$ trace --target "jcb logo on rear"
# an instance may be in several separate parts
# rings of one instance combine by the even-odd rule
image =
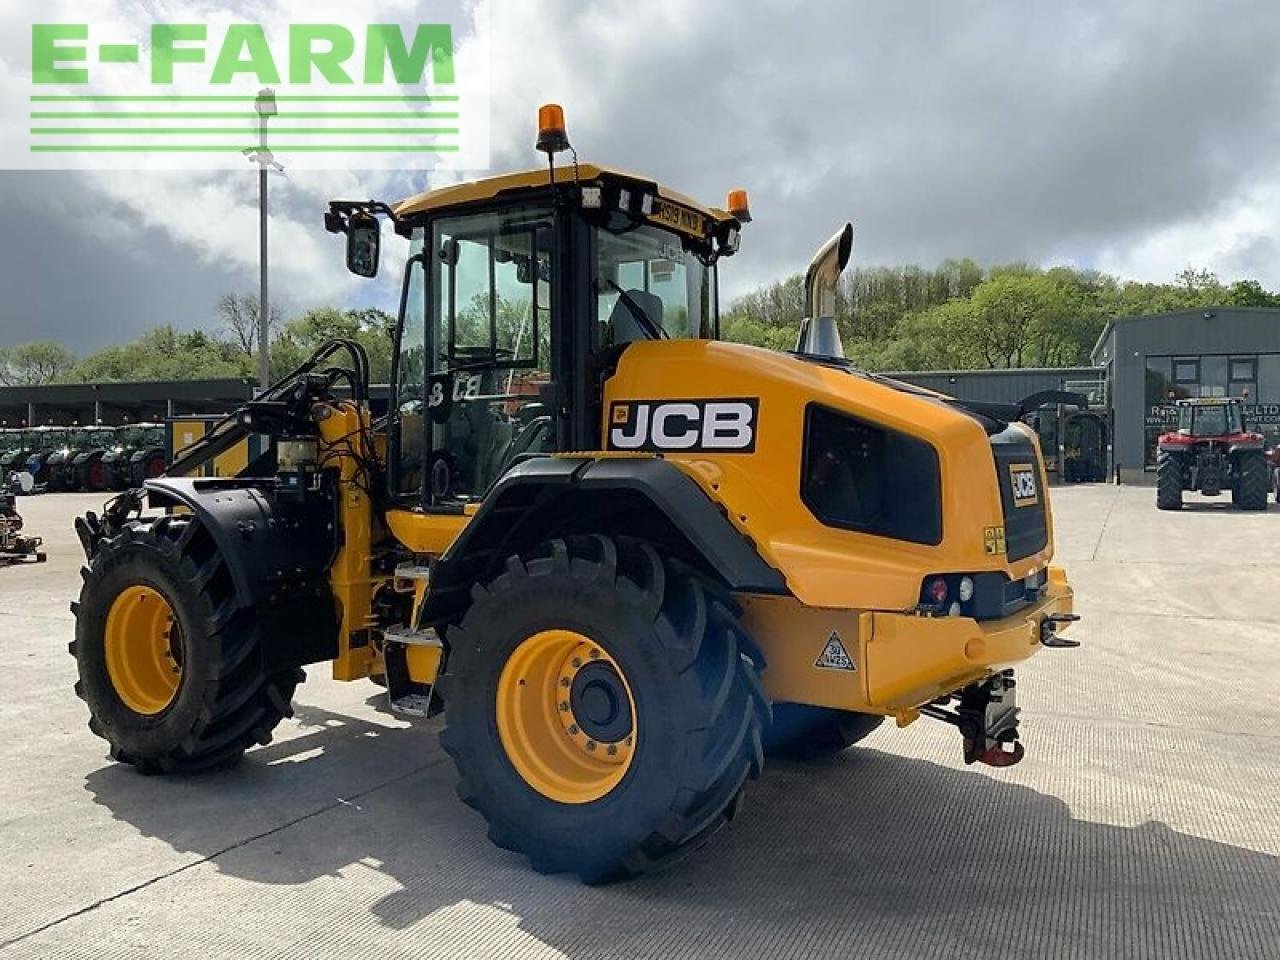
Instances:
[[[1014,503],[1018,507],[1034,505],[1038,502],[1037,487],[1034,465],[1028,464],[1014,464],[1010,466],[1011,487]]]
[[[617,401],[611,404],[609,422],[608,449],[624,451],[667,452],[748,453],[755,451],[758,398],[729,398],[712,400],[697,399],[665,401]]]

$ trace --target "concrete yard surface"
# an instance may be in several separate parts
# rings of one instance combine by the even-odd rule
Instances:
[[[387,714],[372,683],[334,684],[318,664],[296,697],[297,715],[235,769],[190,779],[146,777],[110,761],[72,690],[76,669],[67,652],[82,555],[70,525],[75,513],[101,505],[102,495],[51,495],[19,499],[29,532],[46,537],[48,564],[0,569],[0,917],[0,958],[244,958],[719,957],[1015,958],[1042,957],[1280,958],[1280,506],[1251,515],[1193,496],[1181,514],[1158,513],[1151,488],[1095,485],[1053,490],[1059,555],[1077,589],[1079,650],[1044,650],[1018,672],[1026,759],[1014,769],[964,767],[955,731],[928,719],[900,731],[887,724],[861,745],[827,762],[770,764],[730,828],[693,856],[661,874],[598,889],[532,872],[523,860],[488,843],[482,820],[454,797],[455,772],[437,744],[438,720],[415,726]]]

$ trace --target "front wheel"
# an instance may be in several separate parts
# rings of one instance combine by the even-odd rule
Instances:
[[[290,700],[303,671],[294,669],[268,674],[263,668],[255,611],[238,604],[228,570],[211,537],[196,520],[166,517],[129,524],[118,536],[101,541],[84,573],[80,600],[71,606],[76,618],[76,637],[68,649],[77,661],[79,677],[74,690],[90,707],[89,729],[109,743],[112,758],[148,773],[187,773],[226,765],[239,759],[251,744],[266,744],[279,720],[291,714]]]
[[[573,872],[589,883],[635,875],[669,862],[702,844],[735,814],[745,781],[760,774],[763,762],[762,740],[771,711],[759,680],[763,659],[739,622],[732,599],[695,572],[661,558],[649,543],[592,536],[551,541],[530,556],[510,558],[505,572],[477,591],[460,625],[449,630],[450,660],[441,686],[448,706],[441,742],[460,772],[459,796],[488,820],[490,837],[497,845],[526,855],[539,872]]]

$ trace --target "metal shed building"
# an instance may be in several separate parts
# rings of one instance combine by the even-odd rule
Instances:
[[[1151,482],[1156,437],[1177,420],[1174,400],[1189,397],[1238,396],[1246,399],[1246,421],[1266,434],[1271,444],[1280,443],[1280,310],[1262,308],[1212,307],[1113,320],[1103,331],[1093,351],[1092,361],[1105,371],[1114,427],[1114,468],[1122,482]]]

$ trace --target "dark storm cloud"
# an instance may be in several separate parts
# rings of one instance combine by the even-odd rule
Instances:
[[[910,3],[594,2],[507,0],[492,9],[493,163],[497,169],[535,165],[531,124],[537,103],[556,99],[566,107],[572,138],[582,157],[644,172],[716,204],[730,187],[749,187],[756,217],[725,277],[731,291],[801,268],[814,247],[846,217],[858,225],[858,261],[932,263],[952,255],[989,261],[1072,261],[1162,280],[1188,262],[1280,286],[1273,225],[1280,217],[1280,122],[1277,56],[1280,9],[1273,3]],[[141,214],[147,192],[110,189],[107,202],[123,227],[133,220],[149,224],[110,249],[85,236],[73,216],[31,220],[31,194],[61,192],[63,204],[92,212],[102,204],[103,185],[69,173],[53,185],[29,175],[0,176],[0,260],[8,303],[0,314],[0,342],[64,330],[97,316],[82,343],[114,341],[158,322],[200,323],[220,291],[254,287],[253,257],[227,257],[234,240],[202,244]],[[353,302],[389,292],[307,281],[332,267],[327,249],[303,231],[317,231],[322,186],[300,181],[279,207],[288,244],[276,289],[293,304],[334,296]],[[380,176],[359,180],[365,194],[400,195],[419,185]],[[223,180],[213,186],[249,210],[248,183]]]

